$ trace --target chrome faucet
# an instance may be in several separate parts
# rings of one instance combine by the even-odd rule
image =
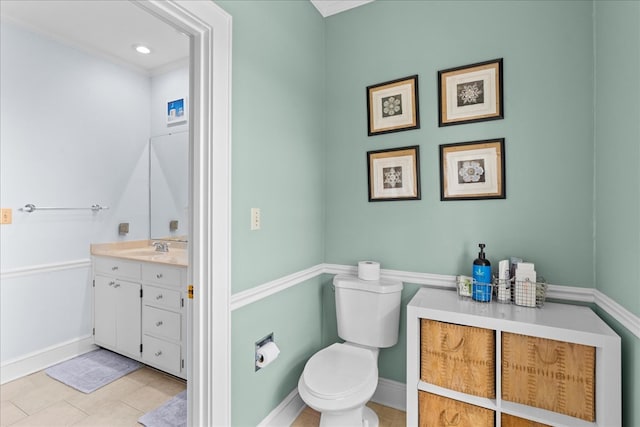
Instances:
[[[163,242],[157,241],[159,242],[154,242],[153,245],[155,247],[155,251],[162,252],[168,252],[169,250],[169,246],[167,242]]]

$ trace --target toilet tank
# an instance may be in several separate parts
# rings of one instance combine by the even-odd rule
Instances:
[[[401,281],[385,279],[370,281],[361,280],[351,275],[335,275],[333,282],[335,289],[337,323],[339,337],[349,342],[371,347],[381,348],[390,347],[396,344],[398,340],[402,285]]]

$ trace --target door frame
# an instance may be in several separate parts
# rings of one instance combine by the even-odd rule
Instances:
[[[190,119],[189,123],[190,141],[190,192],[189,199],[190,215],[188,239],[189,257],[188,280],[194,287],[194,298],[188,302],[187,377],[188,425],[231,426],[230,325],[231,169],[231,16],[212,1],[156,0],[131,0],[132,2],[190,37]]]

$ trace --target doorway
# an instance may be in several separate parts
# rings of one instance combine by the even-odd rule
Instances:
[[[230,171],[231,41],[231,17],[213,2],[143,1],[134,3],[191,37],[190,60],[190,95],[191,117],[189,128],[190,134],[190,187],[189,204],[191,208],[189,233],[189,283],[194,285],[194,297],[191,301],[191,342],[187,344],[191,350],[188,362],[188,425],[230,425]]]
[[[137,13],[142,10],[186,35],[190,39],[189,142],[190,184],[189,205],[191,209],[189,217],[189,267],[188,282],[194,286],[194,299],[187,301],[191,308],[189,320],[192,332],[187,344],[190,349],[188,356],[188,421],[190,425],[230,425],[230,333],[229,329],[230,259],[230,131],[231,17],[212,1],[195,2],[170,0],[131,0]],[[56,157],[41,155],[44,161],[55,164]],[[77,263],[66,262],[64,269],[75,268]],[[71,341],[70,347],[78,341],[76,334]],[[80,267],[87,268],[88,262],[84,261]],[[68,280],[63,283],[74,283],[78,280]],[[24,275],[21,270],[13,275]],[[94,89],[106,89],[96,85]],[[46,58],[46,49],[41,58]]]

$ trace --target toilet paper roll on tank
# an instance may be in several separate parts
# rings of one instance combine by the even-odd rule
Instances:
[[[371,281],[380,279],[380,263],[373,261],[360,261],[358,264],[358,278],[362,280],[369,280]]]

